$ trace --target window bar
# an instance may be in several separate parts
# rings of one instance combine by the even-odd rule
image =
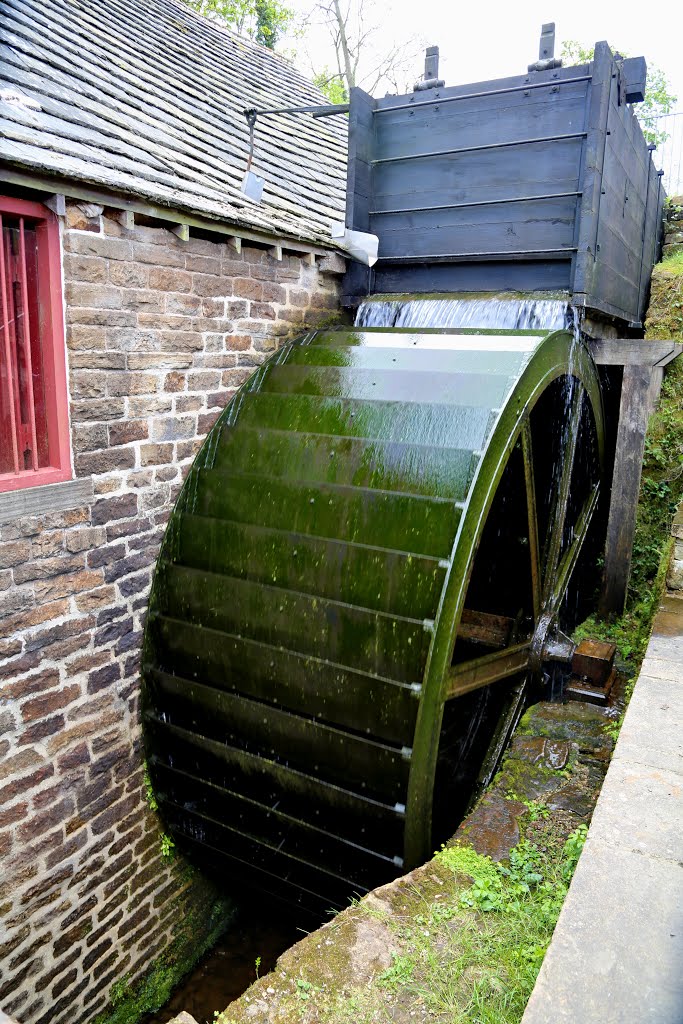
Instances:
[[[18,300],[17,292],[15,287],[16,279],[15,261],[13,257],[12,230],[8,229],[5,234],[5,261],[9,315],[8,320],[11,364],[10,365],[10,381],[13,396],[15,417],[15,432],[18,455],[19,473],[25,469],[26,434],[21,411],[21,388],[19,358],[17,342]]]
[[[12,357],[10,339],[10,320],[7,289],[8,281],[8,269],[5,258],[5,229],[0,214],[0,297],[2,305],[2,328],[6,365],[6,381],[13,460],[15,473],[19,473],[19,465],[16,424],[15,397],[12,381]]]
[[[32,467],[34,471],[38,471],[38,459],[34,394],[31,349],[30,323],[27,282],[27,271],[24,224],[24,217],[19,218],[19,273],[21,292],[23,318],[21,335],[23,344],[27,381],[26,387],[30,434]]]

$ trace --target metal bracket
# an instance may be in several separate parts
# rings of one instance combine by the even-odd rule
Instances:
[[[425,60],[425,68],[423,78],[417,81],[412,89],[416,92],[422,91],[433,88],[442,87],[446,84],[443,79],[439,79],[439,46],[431,46],[426,49]]]
[[[561,67],[563,61],[554,57],[555,39],[555,23],[547,23],[542,25],[539,47],[539,59],[535,63],[528,65],[528,72],[548,70]]]

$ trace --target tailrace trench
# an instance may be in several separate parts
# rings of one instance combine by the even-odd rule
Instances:
[[[297,922],[291,907],[254,896],[242,910],[234,926],[175,991],[170,1001],[160,1010],[144,1018],[142,1024],[166,1024],[183,1012],[198,1024],[213,1024],[218,1013],[228,1007],[230,1022],[266,1024],[282,1020],[280,1004],[287,997],[292,978],[314,972],[320,984],[332,987],[346,983],[350,971],[355,983],[362,983],[392,964],[392,949],[386,935],[374,935],[375,924],[354,905],[317,929],[310,918]],[[520,722],[496,778],[453,837],[496,861],[505,860],[519,841],[521,824],[532,801],[549,808],[557,827],[568,836],[578,825],[589,823],[614,746],[608,728],[618,717],[623,706],[623,681],[619,681],[607,708],[577,701],[537,703],[527,710]],[[432,890],[439,872],[432,861],[366,897],[405,915],[407,895]]]

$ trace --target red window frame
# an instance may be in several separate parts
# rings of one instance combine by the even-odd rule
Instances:
[[[71,480],[68,403],[63,314],[59,220],[47,207],[35,202],[0,196],[0,492]]]

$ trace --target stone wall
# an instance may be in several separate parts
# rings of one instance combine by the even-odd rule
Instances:
[[[24,1024],[79,1024],[93,1019],[109,1005],[113,985],[126,992],[161,959],[167,965],[188,936],[197,950],[219,923],[210,913],[214,890],[162,851],[160,825],[145,797],[138,703],[140,651],[148,589],[164,526],[183,477],[211,424],[242,382],[283,337],[337,308],[337,282],[310,258],[286,256],[280,262],[267,250],[245,246],[239,255],[229,242],[193,236],[186,242],[159,225],[125,227],[114,212],[70,204],[62,235],[73,457],[76,477],[92,481],[92,501],[0,524],[0,684],[2,688],[0,758],[0,918],[0,1005]]]
[[[666,205],[665,212],[662,258],[665,258],[683,250],[683,195],[670,197]]]

